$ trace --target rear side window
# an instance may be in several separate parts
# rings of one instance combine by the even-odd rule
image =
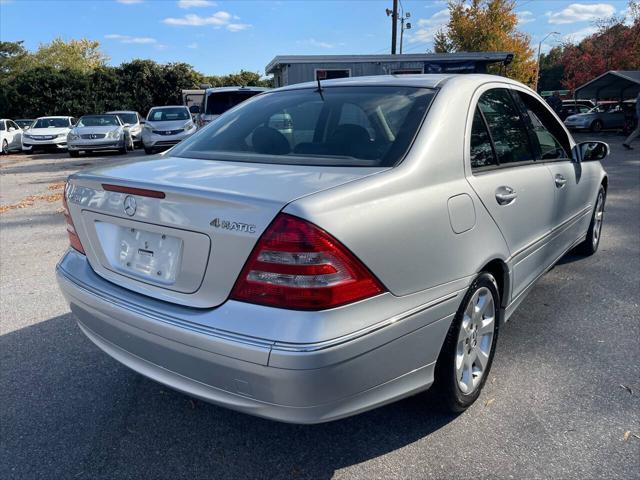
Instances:
[[[240,105],[174,148],[173,156],[205,159],[249,162],[343,166],[393,166],[402,159],[418,130],[435,93],[432,89],[413,87],[389,86],[359,86],[339,87],[323,87],[321,93],[316,88],[294,89],[267,93]]]
[[[486,124],[478,107],[476,107],[473,120],[471,136],[471,167],[474,169],[497,165],[497,160],[493,148],[491,140]]]
[[[508,89],[491,89],[481,95],[478,106],[487,122],[493,141],[499,165],[529,161],[534,159],[526,127],[521,117],[518,109]]]
[[[4,121],[0,121],[0,131],[4,131],[5,129],[5,123]]]
[[[262,92],[256,91],[230,91],[228,92],[213,92],[208,95],[206,102],[205,114],[210,115],[218,115],[223,113],[240,103]]]

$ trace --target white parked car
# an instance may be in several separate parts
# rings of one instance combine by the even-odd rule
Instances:
[[[114,114],[120,117],[123,124],[127,127],[135,146],[140,147],[142,146],[142,130],[143,128],[142,123],[143,121],[141,116],[138,112],[132,111],[111,111],[106,114]]]
[[[149,154],[174,146],[184,139],[196,132],[197,128],[192,119],[190,112],[186,106],[165,106],[161,107],[153,107],[149,112],[143,129],[142,138],[145,153]]]
[[[67,137],[76,121],[73,117],[67,116],[50,116],[46,117],[41,117],[37,119],[27,133],[23,133],[22,148],[25,151],[33,151],[39,149],[48,149],[63,150],[67,149]]]
[[[13,121],[8,119],[0,119],[0,146],[2,154],[9,154],[13,150],[21,150],[23,130]]]

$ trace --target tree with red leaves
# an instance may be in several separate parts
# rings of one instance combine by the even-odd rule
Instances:
[[[640,7],[637,2],[630,2],[629,12],[626,17],[614,17],[596,22],[597,32],[585,38],[577,44],[565,44],[560,61],[564,70],[563,86],[572,91],[577,87],[610,70],[640,70]]]

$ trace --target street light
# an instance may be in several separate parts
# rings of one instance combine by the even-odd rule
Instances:
[[[537,68],[535,85],[535,89],[536,93],[538,91],[538,87],[540,74],[540,68],[541,46],[542,44],[549,36],[554,35],[560,35],[560,32],[554,32],[556,31],[548,33],[541,41],[540,41],[538,46],[537,61]]]

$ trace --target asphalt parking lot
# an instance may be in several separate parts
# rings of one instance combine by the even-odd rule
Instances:
[[[604,133],[613,150],[605,164],[610,180],[602,242],[597,255],[584,259],[570,254],[542,279],[501,332],[491,376],[478,402],[461,416],[437,413],[437,398],[427,393],[345,420],[314,426],[287,425],[251,417],[191,399],[134,373],[99,351],[80,333],[55,283],[54,266],[68,246],[60,201],[65,176],[81,168],[123,161],[123,156],[109,155],[71,159],[65,154],[12,155],[0,158],[0,473],[1,479],[226,478],[530,478],[640,478],[640,143],[631,153],[622,149],[622,137]],[[126,159],[145,155],[138,151],[127,154]]]

